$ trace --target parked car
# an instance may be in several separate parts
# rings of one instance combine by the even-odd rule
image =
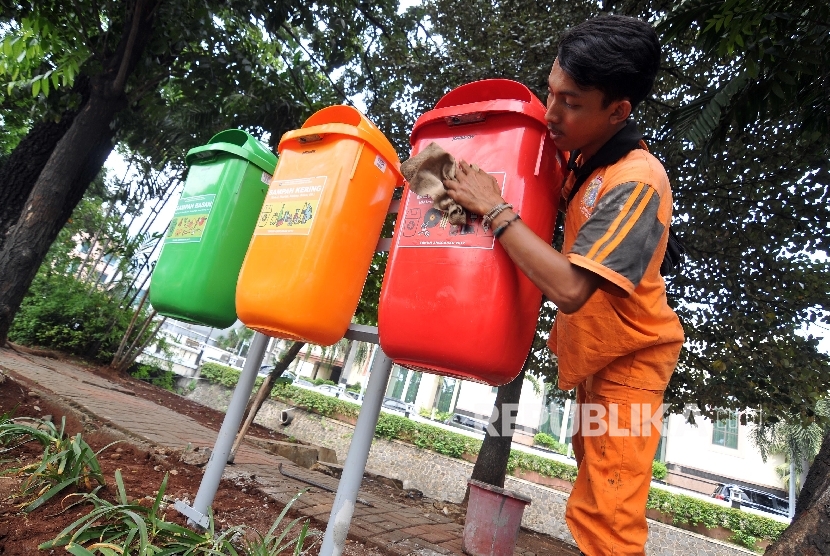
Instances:
[[[410,403],[404,402],[400,400],[393,398],[385,396],[382,403],[382,408],[395,412],[403,413],[407,416],[413,412],[414,412],[414,406]]]
[[[293,383],[296,378],[296,374],[290,371],[286,370],[280,376],[278,382],[284,382]],[[274,365],[262,365],[258,371],[258,375],[264,377],[269,375],[274,368]]]
[[[318,390],[322,393],[336,397],[340,397],[343,393],[344,389],[339,386],[327,384],[323,384],[317,387],[317,391]]]
[[[297,376],[293,381],[291,385],[312,390],[317,390],[316,386],[310,381],[300,376]]]
[[[344,390],[344,399],[350,402],[358,404],[362,404],[363,397],[359,391],[348,390]]]
[[[483,420],[455,413],[443,423],[469,430],[482,431],[486,431],[489,423]]]
[[[788,517],[789,501],[774,495],[757,490],[733,484],[719,484],[713,493],[711,497],[729,502],[732,498],[733,490],[738,489],[741,491],[741,505],[758,510]]]

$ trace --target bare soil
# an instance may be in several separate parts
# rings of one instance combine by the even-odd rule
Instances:
[[[157,447],[143,445],[95,422],[82,413],[66,406],[44,394],[35,394],[32,386],[7,378],[0,385],[0,414],[14,410],[14,415],[40,418],[49,415],[56,424],[65,418],[67,434],[80,433],[96,452],[115,440],[122,441],[104,450],[98,457],[107,483],[98,495],[115,501],[115,470],[120,468],[128,496],[138,499],[155,496],[166,473],[168,478],[165,500],[193,500],[201,481],[202,469],[179,461],[179,455]],[[41,453],[39,446],[32,442],[11,453],[0,453],[0,556],[30,556],[40,553],[36,546],[56,537],[65,527],[90,510],[88,506],[69,506],[74,500],[62,495],[54,498],[30,514],[20,511],[22,500],[15,497],[20,485],[21,478],[5,471],[37,460]],[[240,479],[233,481],[223,480],[212,507],[218,528],[242,524],[263,534],[268,530],[283,507],[259,491],[255,482]],[[144,398],[187,416],[218,432],[225,414],[191,401],[179,395],[124,375],[116,375],[108,370],[66,357],[66,361],[106,378]],[[361,489],[431,513],[441,512],[463,525],[466,510],[463,506],[437,501],[401,490],[393,481],[367,476]],[[523,549],[532,553],[569,556],[579,554],[578,550],[554,538],[522,529],[519,539]],[[318,556],[325,523],[312,521],[304,555]],[[383,550],[349,539],[344,553],[349,556],[365,556],[383,554]],[[254,423],[247,434],[264,439],[289,440],[286,436]],[[185,520],[171,505],[166,512],[167,520],[184,525]],[[252,511],[256,507],[267,511]],[[288,514],[293,519],[300,514]]]

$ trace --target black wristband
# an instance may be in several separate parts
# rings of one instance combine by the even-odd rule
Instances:
[[[497,240],[509,226],[511,224],[515,221],[520,219],[519,214],[515,214],[515,216],[501,225],[496,229],[494,230],[493,235]]]

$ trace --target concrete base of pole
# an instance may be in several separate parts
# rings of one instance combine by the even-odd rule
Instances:
[[[177,501],[174,507],[188,518],[188,524],[206,529],[209,524],[208,510],[214,499],[235,438],[240,426],[248,400],[251,394],[269,339],[265,334],[256,333],[252,342],[242,371],[221,427],[214,447],[205,469],[204,475],[192,507],[188,506],[181,501]]]
[[[355,506],[358,491],[361,484],[385,392],[391,371],[392,361],[378,348],[350,446],[320,551],[320,556],[338,556],[342,554]]]

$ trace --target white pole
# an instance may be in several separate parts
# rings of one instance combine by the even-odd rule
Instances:
[[[189,523],[193,522],[204,529],[209,525],[208,509],[212,504],[231,450],[232,445],[239,428],[260,367],[269,338],[263,334],[256,332],[238,382],[233,394],[211,455],[205,469],[204,475],[192,507],[181,501],[176,500],[175,509],[189,518]]]
[[[342,554],[355,506],[358,491],[362,481],[383,398],[392,367],[392,362],[379,347],[373,362],[366,391],[343,470],[320,551],[320,556],[338,556]]]
[[[789,518],[792,519],[795,513],[796,499],[796,469],[794,459],[795,458],[791,456],[790,461],[789,492]]]

